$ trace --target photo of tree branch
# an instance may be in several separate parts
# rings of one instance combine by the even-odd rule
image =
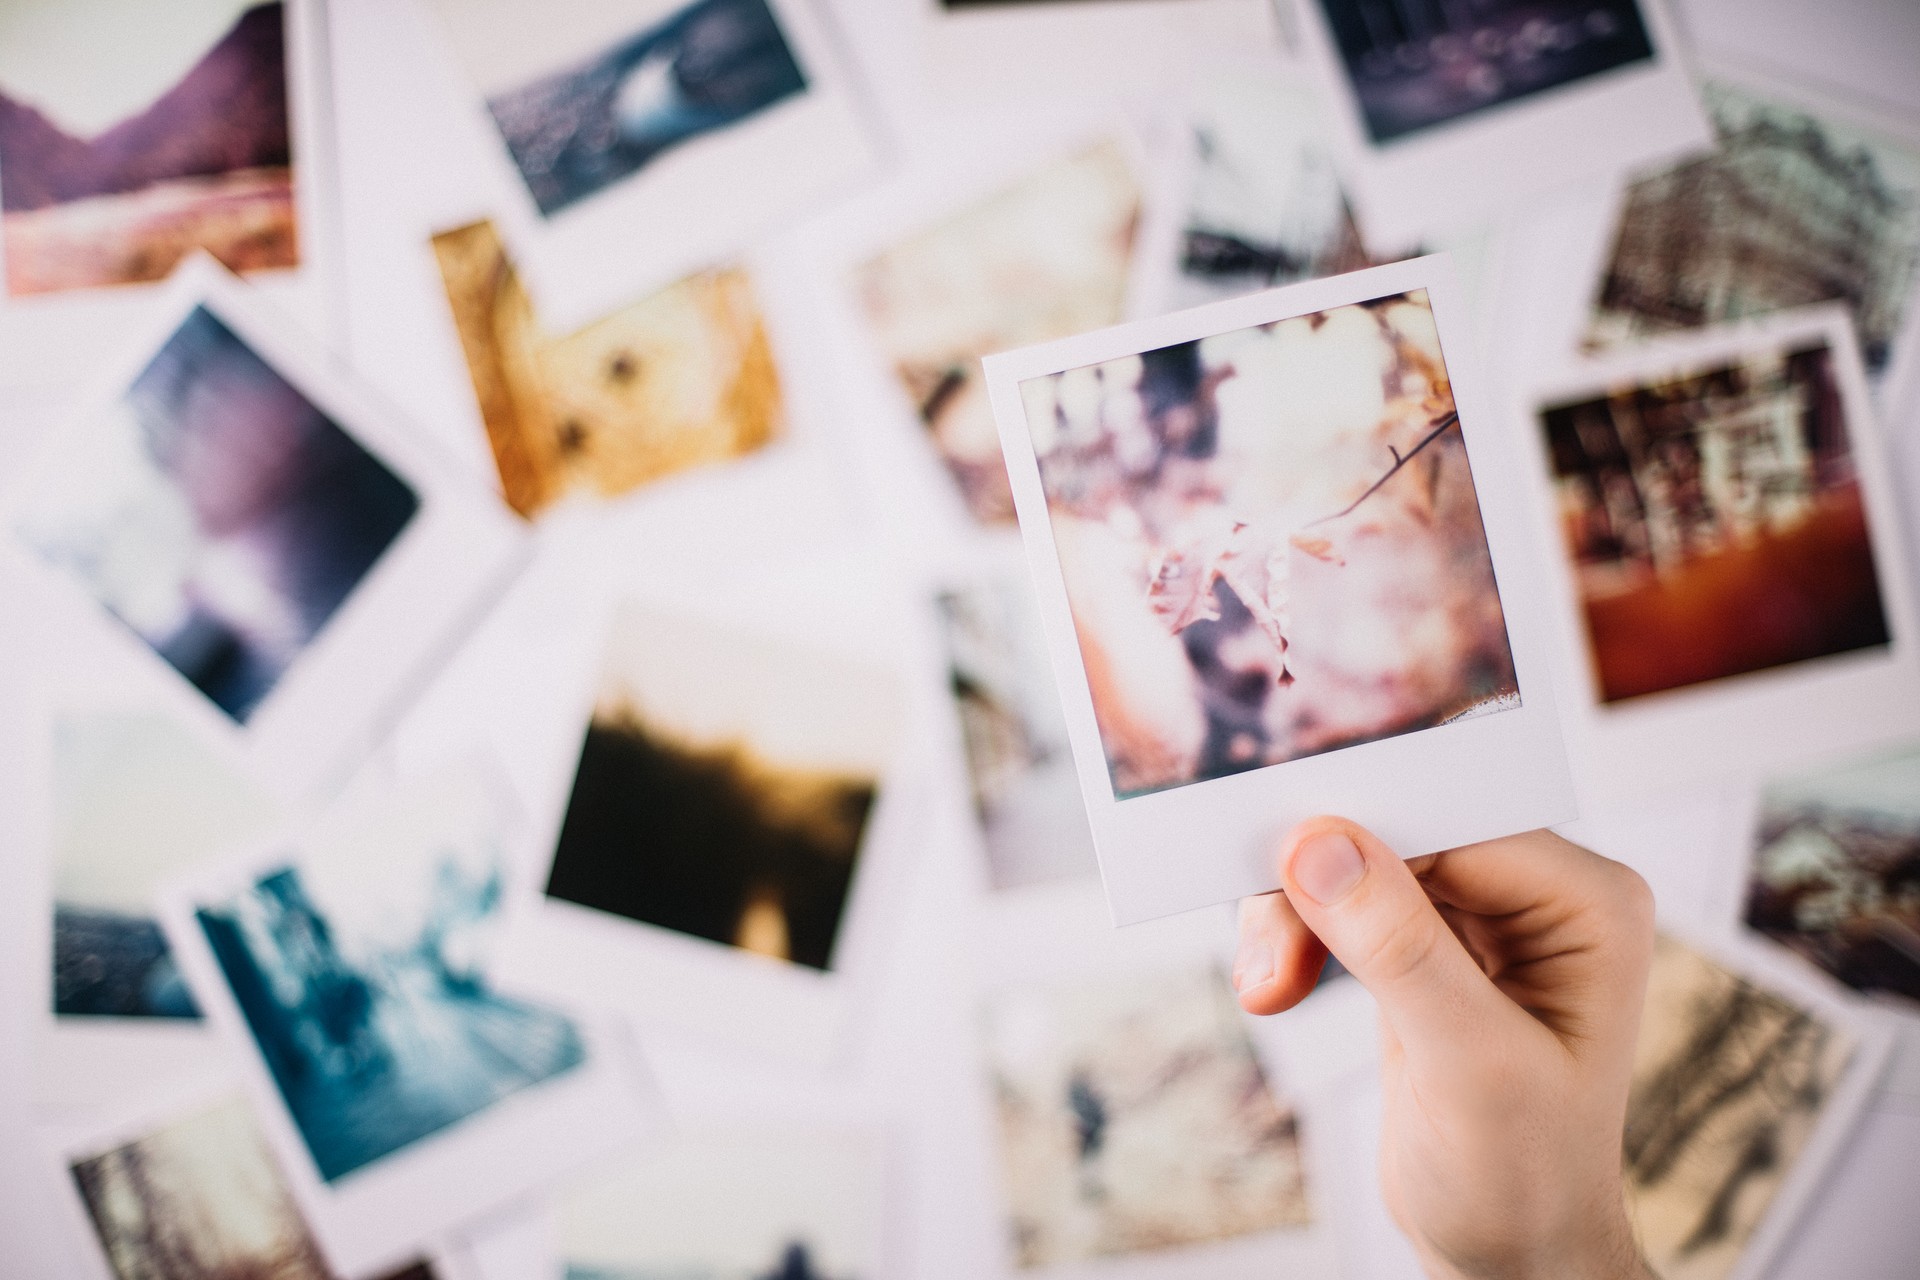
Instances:
[[[1113,788],[1122,798],[1293,760],[1518,705],[1519,691],[1473,479],[1429,299],[1421,289],[1028,380],[1020,387]]]

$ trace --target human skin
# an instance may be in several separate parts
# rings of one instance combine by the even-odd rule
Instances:
[[[1385,1203],[1434,1280],[1650,1280],[1625,1211],[1621,1178],[1623,1133],[1632,1062],[1654,937],[1652,892],[1634,871],[1542,830],[1404,861],[1363,827],[1324,816],[1296,826],[1278,849],[1283,892],[1242,900],[1234,983],[1244,1009],[1260,1016],[1286,1011],[1310,993],[1329,951],[1373,994],[1379,1006],[1384,1104],[1380,1173]]]

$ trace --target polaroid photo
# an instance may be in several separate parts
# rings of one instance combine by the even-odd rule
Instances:
[[[493,223],[483,220],[436,234],[431,241],[505,499],[516,512],[530,518],[573,493],[616,497],[683,469],[737,458],[770,443],[783,429],[781,381],[748,272],[738,265],[698,272],[571,333],[553,334],[544,329]]]
[[[157,283],[197,249],[242,272],[317,332],[333,328],[326,271],[334,251],[329,193],[332,159],[325,127],[324,18],[319,0],[195,0],[160,10],[136,0],[34,0],[7,6],[0,22],[0,385],[67,384],[87,378],[121,328],[139,324]]]
[[[171,669],[183,712],[241,745],[260,773],[290,795],[313,790],[343,775],[432,663],[518,566],[525,540],[511,516],[485,491],[471,484],[241,284],[203,256],[181,270],[153,334],[44,448],[13,487],[8,522],[38,574],[30,575],[51,629],[108,627],[125,659]]]
[[[857,989],[870,979],[884,922],[874,910],[892,863],[915,837],[917,751],[910,748],[909,697],[882,626],[858,636],[864,615],[829,584],[805,591],[797,578],[726,610],[633,595],[615,611],[569,789],[545,859],[535,862],[503,955],[503,976],[531,991],[580,994],[639,1021],[666,1025],[782,1057],[823,1064],[837,1053]]]
[[[1891,1041],[1885,1030],[1864,1022],[1826,989],[1780,958],[1750,945],[1716,944],[1668,930],[1657,941],[1635,1058],[1625,1133],[1623,1182],[1640,1246],[1656,1273],[1671,1280],[1748,1280],[1763,1275],[1845,1145],[1888,1061]]]
[[[1452,273],[1443,257],[1425,257],[990,357],[985,365],[1084,795],[1116,923],[1124,924],[1275,889],[1274,842],[1299,819],[1336,812],[1367,825],[1406,857],[1570,819],[1573,799],[1543,648],[1527,606],[1537,597],[1517,487],[1468,359]]]
[[[1712,146],[1712,136],[1680,59],[1676,28],[1663,0],[1490,0],[1470,6],[1379,5],[1360,0],[1295,0],[1305,46],[1335,107],[1334,128],[1368,244],[1381,251],[1410,246],[1590,179],[1612,179],[1628,171]]]
[[[1563,691],[1570,703],[1570,741],[1585,760],[1581,783],[1598,795],[1637,796],[1718,776],[1764,773],[1828,754],[1865,747],[1911,731],[1910,707],[1920,704],[1920,664],[1905,544],[1853,330],[1845,311],[1829,305],[1652,343],[1607,358],[1532,396],[1532,420],[1522,432],[1541,480],[1534,487],[1537,537],[1557,549],[1549,574],[1561,602]]]
[[[243,1061],[271,1141],[330,1260],[345,1271],[365,1270],[397,1260],[417,1243],[527,1195],[566,1174],[635,1143],[651,1127],[651,1105],[625,1046],[605,1028],[553,1007],[502,993],[492,972],[514,842],[525,837],[500,780],[485,768],[469,766],[354,793],[317,823],[294,829],[227,867],[196,874],[166,891],[162,909],[169,940],[197,1001]]]
[[[496,139],[495,162],[511,170],[510,203],[502,210],[503,232],[540,311],[563,329],[577,326],[738,251],[746,241],[807,212],[875,166],[878,156],[842,58],[820,16],[803,0],[568,0],[533,10],[507,0],[431,0],[447,41]]]

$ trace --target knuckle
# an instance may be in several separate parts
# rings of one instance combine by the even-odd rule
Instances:
[[[1439,943],[1438,916],[1424,917],[1416,911],[1402,910],[1382,921],[1380,926],[1363,944],[1361,965],[1358,971],[1371,981],[1391,984],[1405,981],[1426,967]]]

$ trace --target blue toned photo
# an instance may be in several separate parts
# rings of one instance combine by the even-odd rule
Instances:
[[[586,1060],[583,1037],[565,1015],[494,993],[485,974],[486,945],[498,921],[503,886],[495,811],[476,782],[411,790],[407,801],[312,845],[222,902],[200,906],[195,918],[323,1179],[335,1181],[447,1127],[477,1115],[505,1097],[574,1069]]]
[[[599,46],[571,63],[527,81],[483,85],[488,107],[539,210],[548,216],[638,171],[675,146],[739,122],[803,90],[808,82],[765,0],[696,0],[633,34]],[[445,5],[454,26],[474,26],[476,19]],[[456,41],[479,40],[481,32],[455,30]],[[562,17],[541,10],[542,21],[565,21]]]
[[[109,410],[64,436],[59,458],[28,501],[20,531],[44,559],[67,573],[227,715],[244,724],[409,524],[420,505],[414,490],[365,449],[209,311],[196,307]]]

